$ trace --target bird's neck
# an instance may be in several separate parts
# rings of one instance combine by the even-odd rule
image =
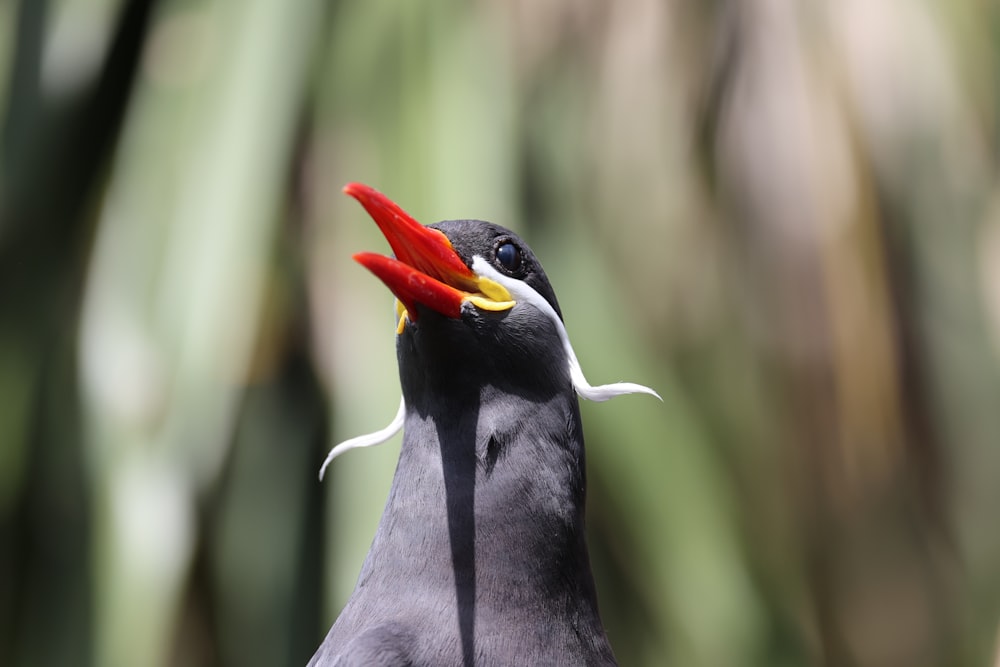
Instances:
[[[474,595],[476,599],[508,605],[539,603],[537,590],[546,590],[554,606],[569,600],[583,600],[596,618],[596,604],[584,536],[585,473],[582,430],[576,396],[567,392],[541,402],[485,387],[465,404],[421,412],[411,408],[406,416],[403,445],[393,487],[366,569],[383,565],[406,572],[405,577],[421,579],[423,585],[450,588]],[[412,560],[413,544],[421,545],[414,560],[406,562],[407,553]]]

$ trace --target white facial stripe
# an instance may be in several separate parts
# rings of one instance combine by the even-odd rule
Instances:
[[[478,274],[494,281],[506,288],[515,301],[530,304],[552,321],[558,333],[567,358],[571,380],[577,394],[586,399],[601,402],[621,395],[635,393],[646,393],[663,400],[653,389],[638,384],[623,382],[594,386],[587,381],[571,344],[565,327],[553,308],[540,294],[526,283],[501,274],[480,256],[475,256],[472,263],[472,269]],[[351,449],[377,445],[385,442],[402,429],[405,415],[405,401],[401,398],[397,413],[390,424],[381,430],[349,439],[335,446],[329,453],[321,467],[318,478],[322,481],[327,467],[337,456]]]
[[[478,275],[486,277],[500,284],[507,289],[515,301],[522,301],[533,306],[552,321],[559,335],[568,361],[570,376],[575,390],[583,398],[595,401],[605,401],[620,395],[635,393],[644,393],[652,395],[663,401],[658,392],[639,384],[622,382],[596,386],[590,385],[584,375],[563,323],[551,305],[533,288],[525,282],[503,275],[480,256],[474,256],[471,267]]]
[[[403,425],[405,414],[405,403],[401,396],[398,411],[389,425],[378,431],[349,439],[337,445],[330,451],[320,469],[319,478],[322,482],[327,467],[337,456],[351,449],[373,446],[384,442],[400,431]]]

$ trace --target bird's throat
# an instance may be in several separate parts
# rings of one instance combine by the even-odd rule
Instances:
[[[494,613],[544,602],[533,598],[537,591],[548,591],[553,604],[579,598],[581,589],[588,606],[593,600],[593,586],[583,533],[585,484],[583,446],[575,397],[538,403],[485,390],[475,410],[466,405],[452,413],[420,414],[410,408],[404,426],[404,440],[391,494],[369,559],[392,562],[396,573],[421,586],[447,588],[454,597],[460,620],[478,617],[472,608],[482,602]],[[411,544],[422,545],[412,562],[399,561],[398,554],[412,552]]]

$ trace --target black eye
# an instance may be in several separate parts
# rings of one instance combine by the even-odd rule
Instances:
[[[513,272],[520,268],[522,262],[521,251],[517,246],[510,242],[504,242],[496,249],[496,257],[499,263],[507,270]]]

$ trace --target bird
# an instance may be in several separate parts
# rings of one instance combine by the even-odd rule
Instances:
[[[588,384],[568,336],[556,295],[537,257],[517,234],[498,224],[468,218],[422,225],[381,192],[361,183],[349,183],[342,190],[361,204],[385,236],[395,256],[362,251],[352,257],[382,281],[395,295],[396,351],[402,397],[397,414],[388,427],[335,446],[320,469],[320,480],[333,458],[351,449],[379,444],[403,430],[399,457],[386,505],[354,590],[308,666],[343,665],[419,666],[462,665],[613,665],[617,663],[600,615],[585,537],[586,474],[583,430],[578,397],[601,401],[627,393],[659,394],[646,386],[624,382],[595,386]]]

